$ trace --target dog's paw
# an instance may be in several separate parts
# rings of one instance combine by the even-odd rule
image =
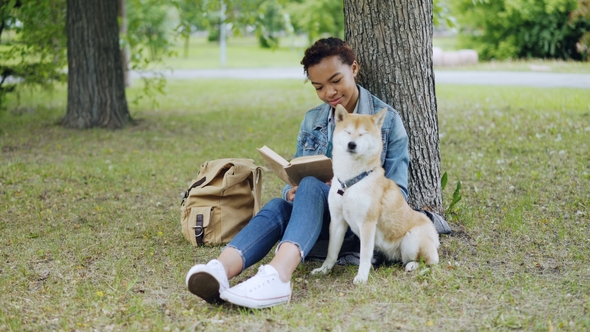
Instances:
[[[368,280],[368,276],[365,276],[358,274],[357,275],[353,280],[353,284],[357,285],[366,284],[367,280]]]
[[[410,272],[417,269],[419,267],[419,263],[413,261],[406,264],[405,269],[406,272]]]
[[[330,272],[331,268],[329,268],[325,266],[321,266],[320,268],[317,268],[311,271],[311,274],[326,274]]]

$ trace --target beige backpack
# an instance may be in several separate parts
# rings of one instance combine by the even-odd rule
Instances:
[[[181,226],[184,237],[195,246],[221,244],[228,243],[250,220],[260,210],[260,200],[262,184],[262,172],[265,168],[255,165],[252,159],[229,158],[209,161],[204,163],[192,185],[187,190],[181,203]]]

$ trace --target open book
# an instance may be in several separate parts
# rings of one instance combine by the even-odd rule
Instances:
[[[299,184],[302,179],[307,176],[313,176],[324,182],[332,180],[333,176],[332,163],[330,159],[324,155],[303,156],[295,158],[289,162],[274,151],[266,146],[258,149],[266,161],[270,169],[281,179],[285,182],[294,186]]]

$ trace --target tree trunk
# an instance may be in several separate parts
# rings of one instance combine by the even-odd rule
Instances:
[[[62,122],[66,127],[82,129],[94,127],[110,128],[114,129],[121,128],[131,121],[126,99],[123,77],[123,67],[119,45],[119,30],[117,20],[117,0],[67,0],[67,19],[66,26],[68,54],[68,98],[67,113]]]
[[[184,55],[183,53],[184,58],[188,58],[189,51],[190,33],[189,31],[189,34],[185,37],[184,38]]]
[[[416,208],[422,208],[444,215],[444,210],[442,202],[438,122],[432,56],[432,38],[433,34],[432,15],[432,1],[395,0],[344,0],[345,37],[356,52],[361,67],[358,82],[378,97],[395,108],[400,114],[409,136],[410,161],[409,178],[410,205]]]
[[[129,44],[125,43],[121,50],[121,54],[123,69],[124,81],[125,87],[131,87],[131,82],[129,70],[130,56],[130,51]],[[118,16],[120,20],[119,32],[121,36],[126,36],[128,31],[127,26],[127,17],[126,4],[125,0],[118,0]]]

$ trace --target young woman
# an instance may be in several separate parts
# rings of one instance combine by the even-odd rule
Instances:
[[[330,185],[308,176],[298,186],[292,187],[288,185],[283,189],[283,198],[276,198],[267,203],[249,223],[223,250],[218,258],[192,267],[185,278],[189,291],[210,303],[228,301],[234,304],[251,308],[264,308],[288,302],[291,294],[290,280],[295,269],[303,261],[321,234],[327,236],[330,218],[327,200]],[[381,157],[386,176],[396,182],[407,200],[408,156],[408,138],[400,117],[394,109],[377,98],[355,83],[360,68],[354,53],[347,43],[337,38],[327,38],[319,40],[306,50],[301,65],[323,104],[307,112],[302,122],[297,139],[297,150],[294,157],[323,154],[331,158],[334,107],[340,103],[350,113],[375,114],[385,107],[389,110],[382,131],[384,149]],[[257,275],[230,289],[229,280],[265,257],[276,243],[279,242],[274,257],[268,265],[260,266]]]

